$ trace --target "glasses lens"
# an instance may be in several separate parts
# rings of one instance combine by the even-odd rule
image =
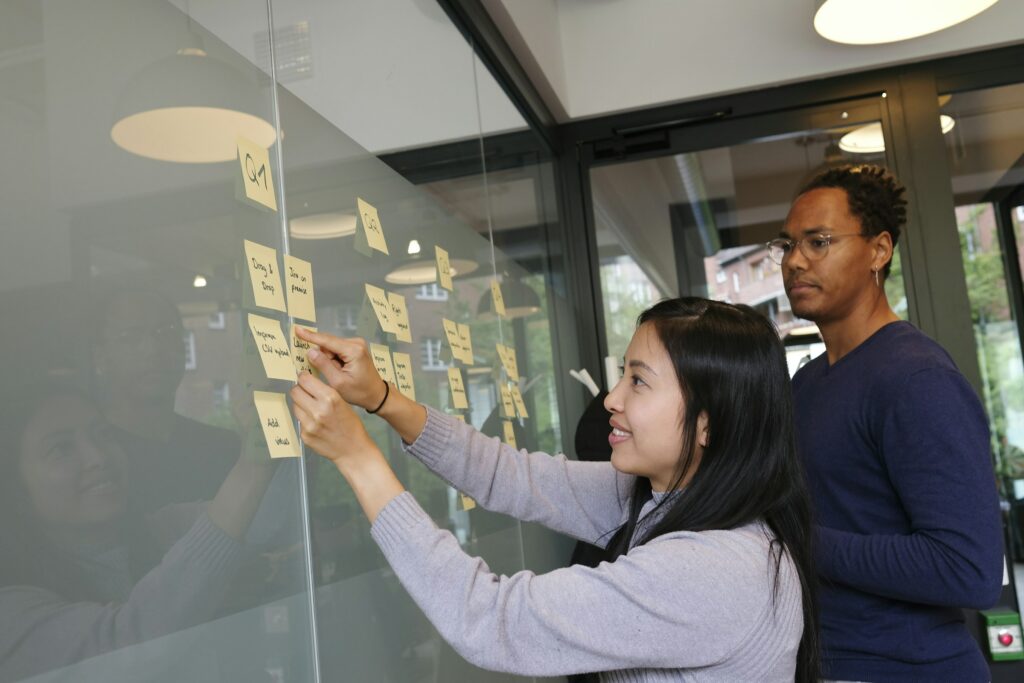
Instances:
[[[786,240],[777,239],[769,242],[768,245],[768,252],[771,259],[778,264],[781,264],[789,248],[789,242]]]

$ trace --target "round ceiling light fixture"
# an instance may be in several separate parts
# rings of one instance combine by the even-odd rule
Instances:
[[[814,18],[814,28],[823,37],[837,43],[856,45],[882,44],[906,40],[930,34],[966,21],[994,5],[999,0],[819,0],[819,6]]]

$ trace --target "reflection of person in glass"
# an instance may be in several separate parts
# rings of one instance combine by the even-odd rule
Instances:
[[[243,562],[243,538],[272,475],[272,465],[262,458],[240,457],[210,504],[170,506],[143,518],[129,512],[126,460],[112,429],[85,395],[66,385],[5,401],[4,432],[7,440],[0,462],[2,561],[0,565],[0,681],[13,681],[203,622],[216,616],[227,588]]]
[[[810,517],[806,490],[793,442],[789,380],[783,347],[771,322],[751,309],[694,298],[665,301],[644,312],[625,356],[627,373],[605,400],[612,417],[612,461],[588,463],[513,449],[459,421],[409,400],[380,379],[363,342],[303,331],[299,334],[319,347],[308,355],[331,386],[307,374],[291,392],[305,443],[337,465],[372,523],[371,533],[405,587],[448,642],[469,661],[484,668],[540,677],[604,670],[609,680],[816,681],[815,619],[809,545]],[[577,565],[538,576],[526,570],[510,576],[496,576],[482,560],[465,555],[453,535],[438,528],[401,485],[349,404],[375,412],[391,424],[417,459],[483,506],[609,547],[614,560],[593,568]]]
[[[171,503],[209,499],[214,494],[239,454],[240,442],[233,432],[184,417],[175,412],[175,396],[185,372],[184,330],[179,312],[173,303],[157,293],[132,290],[121,290],[105,301],[98,314],[94,356],[97,377],[105,417],[117,428],[115,435],[127,454],[131,504],[145,513]]]
[[[768,244],[773,257],[780,264],[793,313],[818,324],[827,351],[798,370],[793,381],[797,435],[817,513],[815,555],[822,582],[821,597],[823,669],[827,678],[849,680],[902,680],[985,681],[991,676],[984,658],[965,625],[962,607],[988,608],[997,600],[1001,589],[1003,547],[986,417],[976,394],[945,350],[891,310],[884,287],[906,215],[903,187],[882,167],[842,166],[822,172],[800,191],[792,206],[780,237]]]

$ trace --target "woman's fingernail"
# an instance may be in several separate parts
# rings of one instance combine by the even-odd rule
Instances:
[[[307,353],[307,358],[312,360],[316,360],[320,357],[321,353],[319,350],[311,348]]]

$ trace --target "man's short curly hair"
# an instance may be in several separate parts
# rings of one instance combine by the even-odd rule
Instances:
[[[888,170],[881,166],[865,164],[847,164],[828,169],[818,174],[800,189],[798,196],[818,188],[837,188],[846,191],[850,213],[861,223],[863,234],[873,236],[887,231],[890,235],[895,249],[906,221],[906,201],[903,197],[905,188]],[[891,258],[882,271],[886,277],[890,274]]]

